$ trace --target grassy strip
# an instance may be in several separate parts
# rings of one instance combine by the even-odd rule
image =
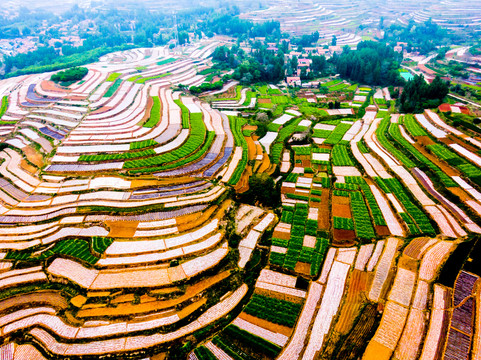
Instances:
[[[114,72],[115,73],[111,73],[105,81],[109,82],[113,82],[117,80],[117,78],[122,74],[118,73]]]
[[[36,255],[34,255],[34,250],[10,251],[5,258],[13,260],[34,261],[44,260],[54,256],[62,255],[75,258],[92,265],[97,262],[108,246],[110,246],[114,239],[95,237],[92,240],[92,249],[88,240],[82,239],[66,239],[58,242],[54,247]]]
[[[333,147],[332,154],[332,164],[335,166],[354,166],[354,162],[352,161],[352,157],[349,153],[347,149],[347,146],[338,144]]]
[[[283,300],[277,299],[256,294],[255,293],[247,305],[244,310],[246,313],[261,319],[263,319],[273,323],[290,327],[294,326],[297,320],[298,315],[302,307],[302,305]]]
[[[153,104],[151,110],[150,117],[147,122],[143,125],[143,127],[148,128],[152,128],[156,126],[160,120],[161,108],[161,104],[160,100],[158,96],[154,96],[153,98],[152,96],[153,102]]]
[[[36,65],[32,65],[16,71],[6,74],[3,78],[8,78],[26,74],[50,72],[91,63],[98,61],[100,57],[110,53],[134,48],[134,45],[120,45],[122,46],[104,47],[94,49],[81,53],[74,54],[66,56],[58,56],[56,62],[52,63]]]
[[[390,153],[395,157],[403,164],[409,168],[413,168],[417,165],[412,161],[393,145],[393,143],[386,136],[386,132],[390,124],[390,118],[386,116],[379,124],[379,125],[375,132],[378,140],[381,145]]]
[[[173,101],[180,107],[182,114],[182,127],[185,128],[189,128],[189,113],[190,115],[188,108],[184,105],[180,99],[176,100]]]
[[[324,142],[323,144],[335,145],[339,143],[342,139],[347,131],[351,128],[352,124],[344,123],[340,123],[331,133]]]
[[[144,141],[130,143],[130,150],[138,150],[154,146],[158,144],[155,140],[149,139],[147,140],[142,140]]]
[[[350,218],[337,217],[333,217],[333,225],[335,229],[348,230],[355,230],[353,220]]]
[[[173,58],[169,58],[167,59],[162,60],[158,62],[157,61],[157,65],[162,66],[160,65],[165,65],[176,61],[178,59]]]
[[[118,89],[121,85],[122,84],[122,80],[121,79],[117,79],[109,88],[107,92],[105,93],[103,97],[111,97]]]
[[[247,165],[248,155],[248,148],[247,143],[242,133],[242,127],[246,124],[246,120],[242,118],[234,117],[230,116],[229,119],[231,130],[233,134],[236,146],[241,146],[243,150],[242,154],[242,158],[239,163],[228,183],[231,185],[237,184],[241,177]]]
[[[365,239],[372,239],[376,237],[373,227],[370,220],[370,215],[368,209],[360,192],[351,192],[350,195],[351,207],[353,214],[354,221],[355,225],[355,229],[357,237]]]
[[[426,167],[436,175],[446,187],[458,187],[458,184],[441,169],[426,157],[410,143],[403,137],[400,131],[398,123],[391,123],[389,129],[389,133],[393,139],[399,143],[405,151],[409,151],[423,166],[419,166],[423,170],[424,165]],[[481,174],[481,172],[478,173]]]
[[[223,330],[228,336],[244,343],[249,347],[257,351],[265,354],[273,358],[274,358],[281,352],[282,348],[262,338],[248,332],[234,325],[230,325]]]
[[[141,84],[145,84],[145,82],[156,79],[162,78],[173,74],[169,73],[165,73],[158,75],[149,77],[137,79],[136,82],[136,83]]]
[[[271,151],[270,155],[272,163],[277,164],[280,162],[281,154],[284,147],[284,142],[293,134],[295,130],[302,119],[295,120],[291,120],[283,126],[284,127],[280,130],[275,142],[271,146]]]
[[[200,115],[198,116],[191,116],[191,130],[190,135],[182,145],[175,149],[169,152],[150,157],[146,159],[141,159],[124,162],[124,169],[147,168],[137,172],[149,172],[156,171],[155,168],[159,166],[163,167],[168,163],[174,162],[184,158],[198,151],[206,138],[207,131],[202,118],[202,114],[191,114],[194,115]]]
[[[2,99],[1,103],[0,114],[0,119],[5,114],[8,108],[8,97],[6,96],[5,95]]]
[[[153,156],[157,153],[152,149],[148,149],[143,151],[135,152],[128,152],[108,154],[81,155],[79,158],[79,161],[84,162],[96,162],[112,160],[123,160],[136,159],[145,157],[149,156]]]
[[[241,99],[242,87],[243,86],[240,85],[236,86],[236,96],[233,98],[219,98],[212,100],[215,101],[237,101],[237,102]]]
[[[131,174],[136,174],[146,172],[146,170],[150,173],[168,170],[176,168],[180,168],[180,167],[193,162],[197,160],[203,156],[210,148],[215,137],[215,132],[210,131],[207,135],[207,139],[200,150],[195,152],[191,155],[179,161],[162,166],[154,167],[150,167],[149,169],[144,169],[134,170],[130,171]]]

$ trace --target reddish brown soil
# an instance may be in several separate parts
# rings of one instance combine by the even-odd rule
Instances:
[[[387,236],[391,234],[388,227],[386,226],[375,226],[375,230],[378,236]]]
[[[357,316],[362,306],[362,304],[366,302],[366,294],[369,288],[370,283],[368,273],[357,270],[353,270],[348,286],[347,292],[345,298],[344,303],[341,309],[340,315],[334,330],[342,334],[347,334],[352,327]]]
[[[450,187],[446,189],[448,190],[452,193],[457,196],[463,201],[472,200],[472,199],[468,194],[468,193],[461,188],[459,187]]]
[[[416,238],[411,241],[406,247],[403,253],[405,255],[417,260],[420,260],[421,256],[420,250],[429,240],[429,238],[423,237],[421,238]]]
[[[250,137],[244,137],[247,143],[248,147],[248,160],[255,160],[257,155],[256,146],[252,138]]]
[[[26,160],[22,159],[20,163],[20,167],[28,172],[32,174],[35,174],[36,170],[36,168],[28,163]]]
[[[124,222],[106,222],[106,225],[109,227],[110,231],[108,235],[109,237],[116,238],[132,238],[134,235],[136,231],[137,225],[138,227],[138,222],[133,221],[131,222],[128,221]]]
[[[40,168],[44,165],[43,159],[41,155],[35,149],[30,146],[25,146],[22,150],[30,162]]]
[[[427,136],[417,136],[416,138],[420,144],[422,144],[423,146],[432,145],[436,143]]]
[[[349,205],[332,204],[332,217],[339,217],[348,218],[352,218],[351,210]]]
[[[321,201],[318,206],[319,210],[318,217],[318,229],[323,230],[328,230],[330,226],[330,217],[329,200],[329,196],[330,190],[328,189],[323,189],[321,197]]]
[[[124,303],[116,304],[112,307],[108,307],[85,309],[79,310],[77,317],[80,318],[114,316],[119,316],[143,314],[155,312],[172,308],[196,296],[215,284],[225,279],[230,275],[230,271],[226,271],[203,280],[195,284],[188,286],[184,294],[175,298],[164,300],[160,300],[142,304]]]
[[[44,80],[41,84],[42,89],[46,90],[44,91],[54,92],[65,93],[70,91],[70,90],[62,88],[52,81]]]
[[[297,262],[295,269],[295,272],[301,274],[308,276],[310,276],[310,264],[302,262]]]
[[[3,313],[9,310],[13,307],[18,309],[31,307],[38,306],[48,306],[60,310],[66,309],[69,305],[66,299],[62,295],[60,291],[49,290],[47,291],[37,291],[33,293],[18,295],[14,297],[4,300],[0,301],[0,313]]]
[[[260,98],[262,99],[258,99],[258,103],[263,104],[272,103],[272,100],[268,98]]]
[[[349,230],[333,229],[333,232],[334,244],[338,246],[348,247],[353,245],[356,244],[355,239],[355,233],[353,230]]]
[[[332,198],[332,204],[341,205],[350,205],[350,198],[345,196],[337,196],[333,195]]]
[[[244,125],[243,130],[251,131],[255,131],[257,130],[257,126],[253,125],[246,124],[248,125]]]
[[[436,165],[444,172],[449,176],[459,176],[460,174],[457,170],[451,167],[446,163],[442,161],[437,157],[429,153],[425,150],[425,148],[418,144],[413,145],[425,156]]]
[[[276,292],[264,289],[256,288],[254,292],[254,293],[265,296],[288,301],[299,304],[303,304],[304,303],[304,299],[296,296],[289,295],[284,293]]]
[[[268,330],[282,334],[289,337],[292,333],[292,329],[286,326],[284,326],[272,323],[263,319],[258,318],[248,314],[244,312],[243,312],[238,316],[242,319],[263,328]]]
[[[277,238],[285,240],[289,240],[290,238],[290,233],[278,231],[274,231],[273,236],[275,238]]]
[[[466,142],[451,134],[449,134],[448,137],[448,141],[451,140],[451,143],[456,143],[460,145],[466,149],[474,153],[477,153],[478,149],[469,143]]]

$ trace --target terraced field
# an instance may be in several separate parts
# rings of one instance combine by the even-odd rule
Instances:
[[[209,57],[219,43],[209,40],[172,53],[168,48],[137,49],[105,56],[97,63],[87,65],[89,72],[83,80],[66,88],[52,84],[47,73],[0,81],[2,104],[0,167],[0,319],[1,357],[9,359],[162,358],[215,359],[438,359],[479,358],[481,302],[479,294],[481,213],[481,133],[454,127],[444,115],[434,109],[415,115],[392,114],[390,92],[335,80],[322,81],[335,94],[351,93],[340,109],[329,109],[292,95],[275,85],[245,87],[233,82],[207,96],[192,97],[184,86],[203,84],[212,64]],[[255,173],[274,177],[279,185],[281,205],[276,209],[238,203]],[[269,116],[262,134],[256,114],[268,110]],[[361,117],[358,106],[370,101]]]

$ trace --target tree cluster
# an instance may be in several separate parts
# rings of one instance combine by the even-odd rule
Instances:
[[[84,67],[74,67],[57,73],[52,75],[51,78],[52,81],[62,83],[72,83],[78,81],[79,81],[84,78],[87,74],[88,73],[88,69]]]
[[[402,113],[422,113],[427,108],[434,108],[440,105],[449,92],[449,84],[443,80],[438,76],[433,80],[431,84],[426,83],[422,75],[418,75],[412,80],[408,81],[404,87],[403,91],[398,100],[398,104]]]
[[[224,84],[223,81],[216,81],[218,82],[211,83],[205,82],[202,84],[198,86],[193,86],[189,88],[189,90],[192,94],[196,95],[206,91],[221,90]]]
[[[453,38],[453,34],[448,33],[446,29],[442,28],[430,19],[420,25],[411,19],[407,25],[393,24],[385,30],[383,41],[394,45],[398,42],[403,42],[408,44],[407,49],[408,52],[417,51],[422,54],[426,54],[437,49],[438,46],[445,46],[449,44]]]
[[[266,173],[260,174],[255,174],[249,178],[249,190],[245,193],[241,195],[241,202],[254,205],[262,205],[267,207],[271,207],[275,208],[279,205],[280,193],[272,177]]]
[[[336,70],[343,78],[347,78],[359,83],[371,85],[398,85],[404,83],[398,71],[402,59],[402,55],[396,52],[390,47],[383,44],[371,41],[364,41],[359,43],[356,51],[351,50],[349,47],[345,47],[342,53],[338,56],[334,56],[329,60],[336,65]]]
[[[235,45],[230,49],[224,46],[217,48],[213,54],[213,60],[219,62],[225,66],[235,70],[231,77],[246,85],[257,82],[277,82],[285,77],[284,55],[282,51],[276,53],[268,50],[266,46],[260,44],[249,56],[241,49]]]
[[[277,21],[269,21],[262,23],[253,23],[252,21],[241,19],[231,14],[223,14],[218,16],[213,16],[209,19],[203,22],[198,24],[198,28],[204,32],[209,36],[216,34],[227,35],[240,38],[241,37],[247,38],[263,37],[267,37],[271,36],[276,39],[281,39],[280,23]]]

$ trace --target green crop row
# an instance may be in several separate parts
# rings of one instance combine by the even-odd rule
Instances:
[[[271,146],[271,153],[270,155],[272,163],[277,164],[280,162],[281,154],[284,147],[284,141],[290,137],[294,132],[301,119],[292,119],[282,127],[276,140]]]
[[[62,240],[55,244],[52,248],[40,253],[29,250],[15,251],[11,251],[7,254],[6,259],[27,261],[42,260],[48,259],[55,256],[62,256],[72,257],[92,265],[97,262],[108,246],[110,246],[113,241],[112,239],[106,238],[94,237],[92,240],[92,249],[88,240],[84,239],[68,239]]]
[[[109,88],[106,93],[105,93],[103,97],[111,97],[118,89],[121,85],[122,84],[122,80],[121,79],[117,79]]]
[[[245,344],[250,348],[254,349],[254,350],[267,355],[274,358],[279,354],[282,348],[262,338],[243,330],[236,326],[231,324],[232,325],[227,326],[223,332],[231,338],[241,342]]]
[[[332,80],[328,82],[322,84],[322,86],[326,87],[330,87],[338,84],[342,82],[342,80],[335,79],[337,80]]]
[[[145,140],[137,142],[130,143],[130,150],[138,150],[154,146],[158,144],[155,140],[149,139],[147,140]]]
[[[467,177],[472,181],[477,184],[481,186],[481,169],[478,167],[472,164],[457,154],[446,147],[440,144],[435,144],[427,146],[436,156],[445,161],[450,165],[455,168],[459,170]]]
[[[352,160],[352,156],[348,151],[347,146],[338,144],[333,147],[332,154],[332,162],[333,166],[354,166],[354,162]]]
[[[389,117],[385,117],[379,124],[378,128],[376,130],[376,135],[378,140],[382,146],[408,168],[412,168],[417,165],[412,161],[399,150],[397,149],[391,141],[386,138],[386,132],[388,128],[391,123]]]
[[[331,92],[338,91],[342,90],[348,87],[348,84],[343,83],[339,83],[339,84],[329,87],[329,91]]]
[[[413,115],[409,114],[404,116],[403,123],[405,126],[408,132],[413,136],[426,136],[428,135],[426,131],[423,128],[416,120]]]
[[[231,185],[237,184],[241,177],[247,165],[248,157],[248,148],[247,143],[242,133],[242,127],[247,123],[246,119],[237,117],[230,116],[229,119],[230,127],[234,137],[235,145],[242,147],[242,158],[228,183]]]
[[[154,75],[156,76],[144,77],[135,77],[127,80],[132,81],[134,81],[139,84],[144,84],[148,81],[157,79],[162,78],[173,74],[169,73],[163,73],[165,74]]]
[[[141,159],[125,162],[123,167],[126,169],[143,168],[157,166],[163,166],[168,163],[174,162],[186,157],[200,149],[206,138],[207,132],[202,116],[191,116],[191,128],[190,135],[182,145],[171,151],[153,156],[147,159]],[[146,171],[150,171],[150,169],[146,169]]]
[[[147,169],[149,173],[156,172],[164,171],[172,169],[179,168],[185,165],[193,162],[205,155],[211,146],[215,138],[215,132],[209,131],[207,134],[207,140],[203,143],[202,148],[197,151],[193,152],[191,155],[177,161],[161,166],[151,167]],[[131,174],[135,174],[145,172],[145,169],[136,170],[130,171]]]
[[[359,187],[357,184],[349,183],[342,183],[336,182],[335,185],[335,189],[344,190],[346,190],[355,191],[359,189]]]
[[[114,72],[109,75],[105,81],[109,82],[113,82],[117,80],[117,78],[122,74]]]
[[[333,217],[333,225],[335,229],[348,230],[354,230],[354,223],[352,219],[350,218],[337,217]]]
[[[6,112],[8,108],[8,98],[9,97],[6,96],[2,97],[2,98],[0,110],[0,120]]]
[[[84,162],[96,162],[114,160],[122,160],[137,159],[151,156],[155,156],[156,152],[152,149],[147,149],[137,152],[128,152],[108,154],[81,155],[79,158],[79,161]]]
[[[385,220],[381,210],[368,184],[366,183],[365,183],[361,185],[361,189],[368,204],[374,221],[375,226],[386,226],[387,224]]]
[[[325,139],[329,137],[331,135],[332,131],[333,130],[318,129],[314,129],[313,132],[313,137]]]
[[[403,137],[400,131],[398,123],[391,123],[389,129],[389,133],[395,141],[399,143],[405,151],[409,152],[421,163],[428,167],[442,182],[446,187],[456,187],[459,185],[441,169],[437,166],[425,156],[408,141]]]
[[[296,155],[311,155],[311,147],[309,146],[293,146],[292,148],[294,151]]]
[[[296,183],[299,176],[299,174],[293,173],[289,173],[285,181],[287,182]]]
[[[189,128],[189,116],[191,117],[195,114],[190,114],[189,110],[188,109],[182,102],[179,98],[178,100],[174,100],[175,103],[180,107],[182,115],[182,126],[185,130],[185,128]]]
[[[402,204],[407,213],[413,220],[417,226],[420,232],[426,234],[434,236],[435,232],[428,218],[425,213],[416,206],[411,200],[405,191],[404,188],[398,180],[394,178],[390,178],[388,179],[384,179],[383,181],[386,185]],[[414,236],[417,233],[413,233]]]
[[[235,360],[254,360],[254,358],[247,357],[247,354],[242,350],[238,348],[234,344],[230,339],[226,339],[222,334],[220,334],[213,337],[212,341],[215,345],[221,349],[229,356]]]
[[[273,323],[285,326],[292,327],[295,325],[298,315],[302,307],[301,304],[298,304],[287,301],[255,294],[254,294],[244,310],[246,313],[261,319],[263,319]]]
[[[340,123],[331,133],[326,139],[323,144],[331,145],[335,145],[340,142],[347,131],[351,128],[352,124],[350,123]]]
[[[149,117],[148,121],[142,126],[148,128],[152,128],[156,126],[160,120],[161,114],[161,102],[158,96],[154,96],[153,98],[152,96],[153,102],[153,103],[150,114],[150,119]]]
[[[349,191],[339,190],[335,189],[334,191],[333,189],[333,195],[336,196],[348,197],[350,196],[350,192]]]
[[[198,360],[217,360],[216,356],[207,348],[204,346],[200,346],[194,350],[194,354],[195,354]]]
[[[351,192],[350,194],[351,208],[353,215],[356,233],[357,237],[365,239],[370,239],[375,238],[376,234],[370,220],[370,216],[369,211],[360,192]]]
[[[165,65],[176,61],[178,59],[172,58],[168,58],[163,60],[162,60],[156,63],[160,66]]]

